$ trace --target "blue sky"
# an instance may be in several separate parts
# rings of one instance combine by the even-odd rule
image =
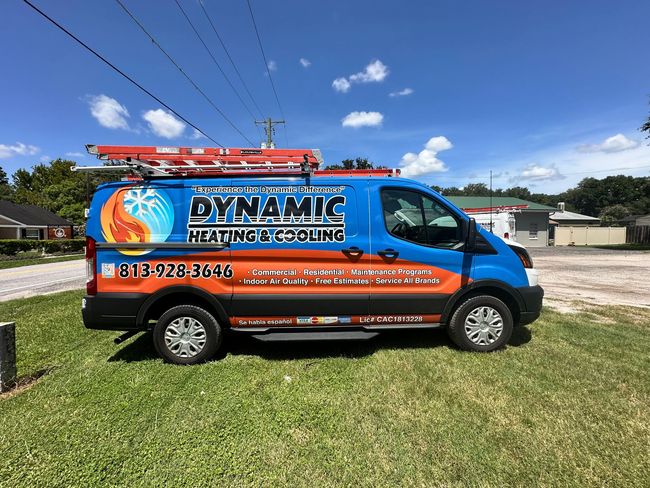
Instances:
[[[460,2],[456,1],[251,1],[286,119],[286,134],[278,128],[277,144],[321,149],[328,163],[359,155],[385,165],[405,167],[407,174],[431,184],[462,186],[471,181],[483,181],[492,168],[496,186],[524,185],[538,191],[561,192],[586,176],[604,177],[609,174],[650,175],[650,148],[637,129],[648,116],[650,88],[649,1]],[[44,20],[19,0],[1,2],[0,59],[0,163],[8,173],[50,158],[67,157],[88,165],[94,161],[83,154],[84,144],[211,145],[206,139],[193,139],[193,130],[171,117],[160,106]],[[230,147],[248,146],[157,50],[114,0],[33,0],[41,8],[219,142]],[[257,143],[260,138],[249,115],[221,75],[173,0],[122,0],[192,78],[250,139]],[[203,2],[263,114],[280,117],[258,47],[245,0]],[[179,1],[243,98],[252,106],[196,0]]]

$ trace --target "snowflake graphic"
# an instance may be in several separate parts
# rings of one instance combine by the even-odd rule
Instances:
[[[149,188],[135,188],[128,191],[124,197],[124,204],[128,213],[136,217],[141,218],[154,217],[157,210],[163,210],[164,204],[153,189]]]

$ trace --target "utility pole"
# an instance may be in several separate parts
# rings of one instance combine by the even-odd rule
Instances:
[[[492,170],[490,170],[490,220],[490,232],[493,233],[493,218],[492,214],[493,210],[493,199],[492,201],[493,193],[492,172]]]
[[[272,139],[272,137],[275,133],[274,125],[281,124],[285,124],[285,120],[281,120],[273,121],[270,117],[262,121],[255,121],[255,125],[263,125],[267,138],[266,142],[262,144],[263,149],[265,144],[267,149],[272,149],[276,147]]]

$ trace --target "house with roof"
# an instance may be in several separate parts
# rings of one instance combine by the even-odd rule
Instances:
[[[485,196],[446,196],[447,199],[469,214],[474,213],[485,213],[503,211],[511,212],[514,216],[516,230],[514,238],[518,242],[527,247],[538,247],[549,246],[549,214],[558,211],[555,207],[545,205],[513,197],[507,197],[497,196],[493,197]]]
[[[72,223],[45,209],[34,205],[30,205],[18,204],[4,200],[0,200],[0,239],[35,239],[39,240],[50,239],[71,239],[73,236],[73,223]]]
[[[631,215],[620,220],[619,223],[626,226],[650,226],[650,214],[645,215]]]

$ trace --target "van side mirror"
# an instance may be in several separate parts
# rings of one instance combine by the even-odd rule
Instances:
[[[476,246],[476,240],[477,230],[476,223],[475,219],[470,217],[467,224],[467,228],[465,244],[465,251],[473,251]]]

